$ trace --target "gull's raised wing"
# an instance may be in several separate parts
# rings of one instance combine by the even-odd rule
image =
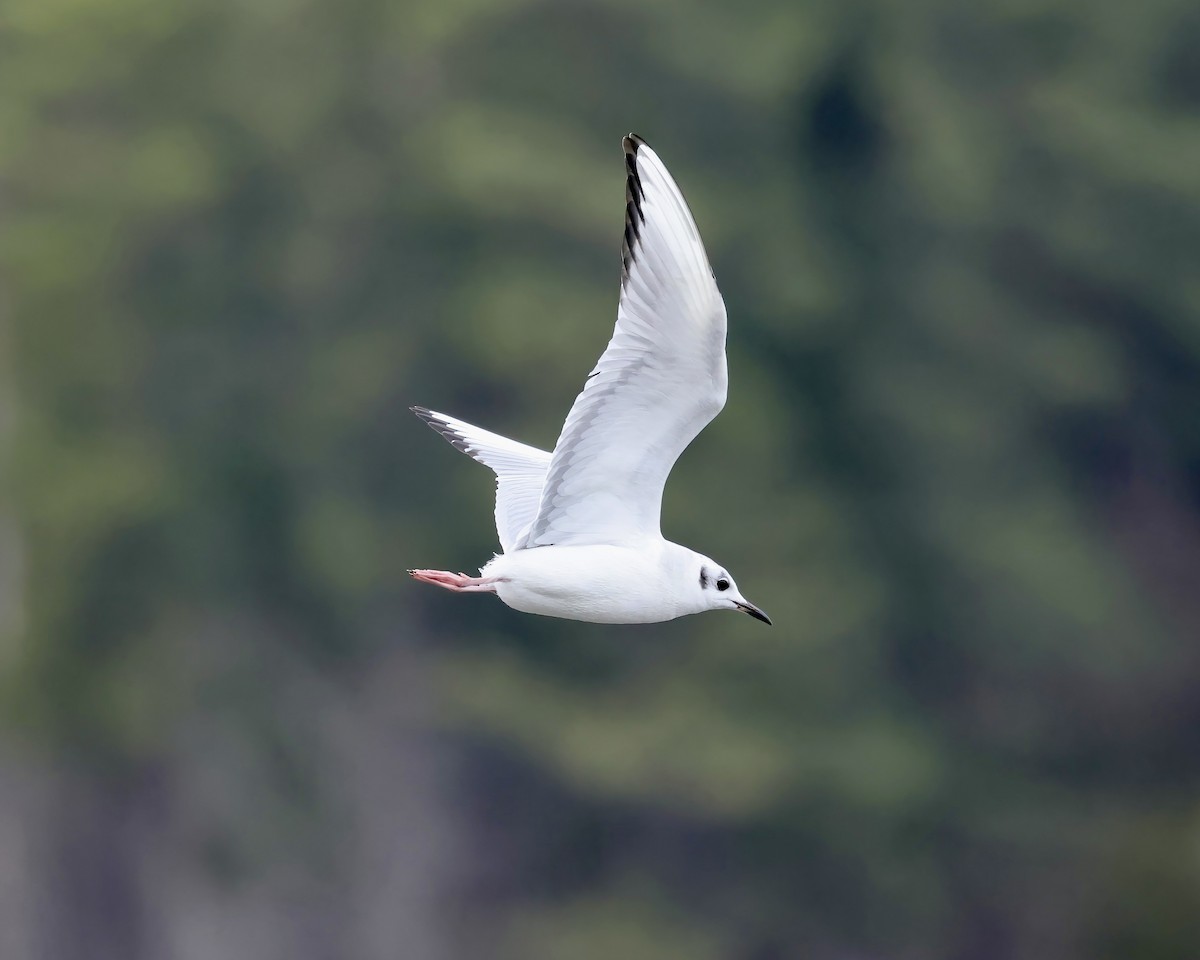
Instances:
[[[621,296],[614,335],[571,409],[554,450],[535,519],[527,535],[516,544],[519,548],[558,544],[611,543],[658,535],[662,494],[667,476],[682,451],[724,406],[727,390],[725,347],[726,311],[695,223],[683,195],[659,158],[640,138],[632,134],[623,140],[627,172]]]

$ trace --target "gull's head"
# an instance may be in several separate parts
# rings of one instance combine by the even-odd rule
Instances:
[[[744,598],[727,570],[711,559],[695,553],[693,568],[690,572],[699,601],[701,610],[733,609],[747,614],[770,625],[772,621],[761,609]]]

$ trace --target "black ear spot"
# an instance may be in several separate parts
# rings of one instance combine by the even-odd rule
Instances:
[[[722,577],[716,581],[716,586],[719,591],[726,591],[730,586],[730,581],[727,579]]]
[[[706,589],[708,585],[709,579],[706,569],[703,566],[700,571],[699,582],[701,589]]]

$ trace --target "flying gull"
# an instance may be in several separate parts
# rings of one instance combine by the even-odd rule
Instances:
[[[728,570],[710,558],[663,538],[659,527],[665,479],[683,450],[722,409],[727,396],[726,311],[697,228],[683,195],[655,151],[633,133],[623,139],[627,176],[622,282],[614,335],[570,410],[552,454],[422,407],[411,410],[458,449],[492,469],[497,477],[495,516],[502,552],[483,567],[479,576],[425,569],[409,571],[415,579],[455,591],[493,593],[517,611],[591,622],[616,623],[658,622],[709,610],[740,610],[770,625],[770,617],[743,597]]]

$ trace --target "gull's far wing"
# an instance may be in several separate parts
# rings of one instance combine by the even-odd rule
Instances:
[[[527,531],[536,513],[551,457],[550,453],[525,445],[440,413],[421,407],[411,407],[415,414],[456,448],[492,469],[497,478],[495,515],[497,530],[503,552],[508,552]]]
[[[571,409],[554,450],[534,521],[518,548],[558,544],[613,543],[659,534],[661,500],[667,475],[683,450],[724,406],[727,390],[725,347],[726,311],[695,223],[683,195],[659,158],[640,138],[632,134],[623,140],[627,172],[621,295],[614,335]]]

